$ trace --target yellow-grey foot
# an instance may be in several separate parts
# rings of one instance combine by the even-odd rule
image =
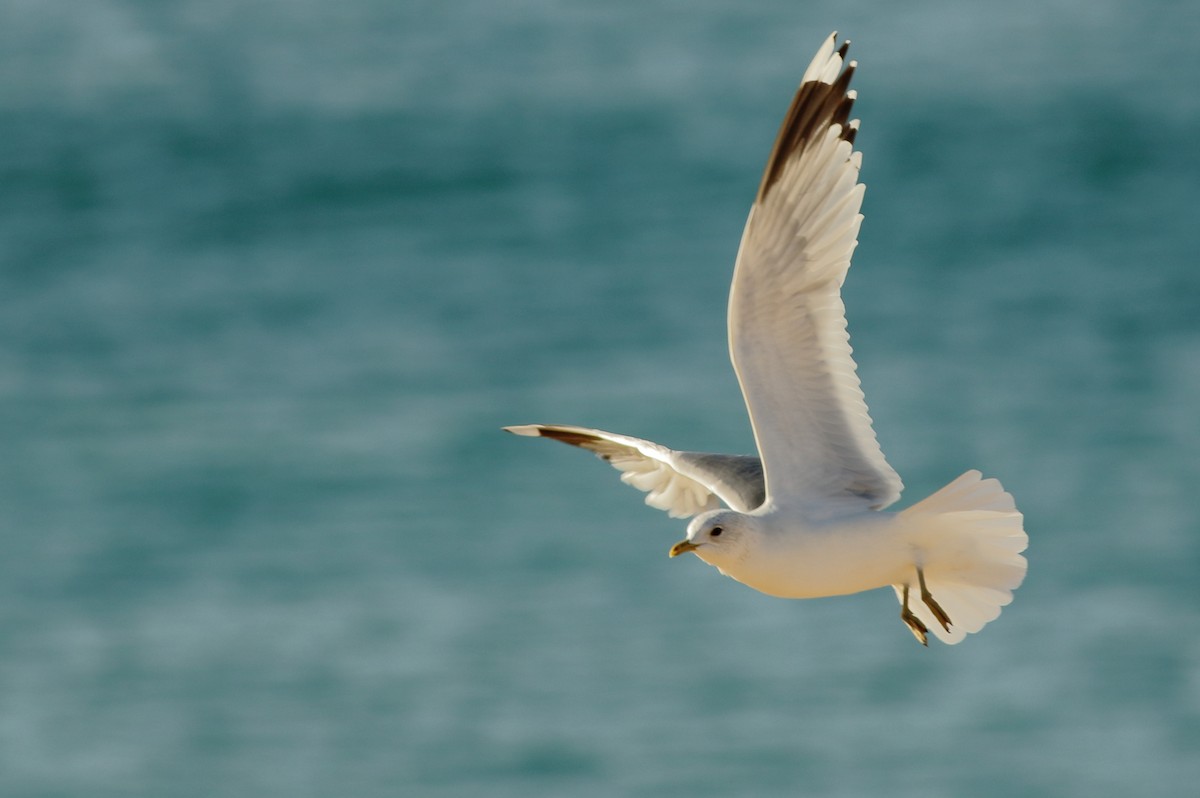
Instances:
[[[905,623],[916,638],[923,646],[928,646],[927,638],[928,628],[908,607],[909,587],[906,583],[903,589],[902,609],[900,615],[901,620]]]
[[[926,586],[924,574],[922,568],[917,568],[918,579],[920,586],[922,600],[930,610],[940,625],[948,632],[950,631],[951,621],[949,616],[933,597]]]

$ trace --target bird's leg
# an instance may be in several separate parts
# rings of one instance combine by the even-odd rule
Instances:
[[[915,637],[924,646],[928,646],[927,637],[928,629],[924,623],[909,609],[909,601],[910,585],[906,582],[903,587],[902,596],[902,607],[900,615],[901,620],[908,626]]]
[[[950,631],[951,620],[949,616],[933,597],[927,588],[923,569],[918,566],[917,571],[921,594],[921,599],[931,611],[935,618],[946,631]]]

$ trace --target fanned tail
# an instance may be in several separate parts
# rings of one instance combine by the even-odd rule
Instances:
[[[910,583],[909,609],[944,643],[955,644],[999,616],[1002,607],[1012,602],[1012,592],[1023,582],[1028,563],[1021,553],[1027,548],[1028,538],[1023,528],[1023,516],[1016,508],[1013,499],[995,478],[984,479],[979,471],[972,470],[965,473],[932,495],[900,513],[911,525],[911,538],[930,593],[950,618],[950,630],[945,630],[919,596],[916,569]],[[894,585],[898,597],[902,601],[904,585]]]

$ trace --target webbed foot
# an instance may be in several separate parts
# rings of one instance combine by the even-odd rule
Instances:
[[[909,593],[909,585],[905,584],[903,588],[902,608],[900,615],[901,620],[905,623],[916,638],[923,646],[928,646],[927,636],[928,634],[928,627],[910,610],[908,605]]]
[[[921,599],[930,610],[940,625],[948,632],[950,631],[951,620],[949,616],[936,600],[933,597],[926,586],[924,574],[922,569],[918,566],[917,571],[921,594]]]

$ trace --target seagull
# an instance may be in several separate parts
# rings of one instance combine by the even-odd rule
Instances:
[[[884,510],[899,499],[903,483],[883,455],[874,432],[851,353],[841,292],[862,219],[861,153],[853,148],[860,121],[849,119],[856,92],[848,88],[858,63],[846,60],[849,40],[839,44],[835,31],[824,42],[805,71],[773,146],[741,239],[728,304],[728,336],[731,359],[748,409],[759,457],[679,451],[635,437],[571,425],[537,424],[504,427],[511,434],[549,438],[591,451],[621,472],[621,480],[647,493],[646,503],[677,518],[691,518],[685,538],[669,550],[671,558],[689,552],[728,576],[767,595],[797,599],[844,595],[891,586],[900,602],[900,619],[925,647],[930,633],[952,645],[998,617],[1027,570],[1024,518],[998,480],[971,469],[925,499],[898,512]]]

